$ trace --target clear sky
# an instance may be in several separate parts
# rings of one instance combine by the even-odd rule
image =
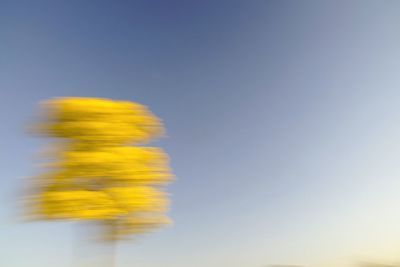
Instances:
[[[0,0],[0,150],[1,166],[0,193],[0,267],[70,267],[72,254],[79,248],[79,227],[74,223],[19,223],[16,198],[23,186],[22,179],[34,173],[33,155],[46,142],[27,136],[25,127],[34,116],[39,101],[58,96],[85,96],[132,100],[148,105],[165,123],[169,135],[156,144],[169,152],[177,181],[169,187],[173,201],[171,215],[174,225],[144,237],[137,242],[121,244],[118,250],[118,267],[259,267],[275,263],[299,264],[315,267],[346,267],[361,259],[392,261],[400,260],[400,9],[400,1],[207,1],[116,1]],[[102,254],[79,251],[85,256]]]

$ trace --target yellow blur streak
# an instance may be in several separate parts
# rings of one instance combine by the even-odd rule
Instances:
[[[161,135],[164,131],[161,122],[145,106],[131,102],[92,98],[57,98],[43,103],[44,117],[35,128],[38,134],[59,139],[46,154],[50,161],[46,166],[47,171],[36,178],[33,187],[33,193],[28,197],[31,215],[38,219],[94,220],[102,223],[106,239],[119,239],[127,235],[141,233],[170,222],[165,213],[168,207],[168,197],[162,190],[162,186],[171,181],[171,175],[166,154],[160,148],[137,146],[144,144]]]

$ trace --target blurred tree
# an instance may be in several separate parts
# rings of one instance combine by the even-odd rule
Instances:
[[[165,214],[168,204],[167,197],[162,188],[171,178],[167,156],[160,148],[140,146],[163,134],[163,129],[159,120],[142,105],[136,103],[93,98],[56,98],[43,103],[43,116],[35,128],[37,133],[54,138],[55,142],[45,153],[47,160],[46,171],[35,178],[29,199],[29,212],[35,219],[54,220],[61,219],[95,221],[101,225],[103,240],[114,241],[158,227],[169,222]]]

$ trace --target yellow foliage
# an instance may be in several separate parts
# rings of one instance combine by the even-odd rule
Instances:
[[[30,196],[33,213],[41,218],[48,219],[92,220],[102,221],[107,228],[105,232],[109,238],[121,238],[125,235],[143,232],[169,222],[165,215],[168,205],[167,195],[161,190],[160,186],[170,181],[171,177],[167,155],[161,149],[153,147],[131,146],[145,143],[161,135],[163,130],[160,120],[152,114],[145,106],[131,102],[92,98],[56,98],[43,104],[45,115],[38,128],[41,134],[62,140],[45,154],[52,160],[47,165],[48,171],[39,176],[35,185],[36,194]]]
[[[116,206],[128,213],[135,212],[161,212],[166,211],[167,205],[168,204],[166,196],[164,193],[154,188],[147,186],[131,186],[129,187],[115,187],[107,189],[106,188],[106,192],[115,200]]]
[[[117,216],[122,210],[117,209],[113,200],[106,194],[100,191],[76,190],[72,190],[70,191],[46,191],[39,195],[40,198],[38,203],[40,204],[38,212],[42,213],[42,216],[52,219],[69,219],[73,218],[75,219],[92,220],[111,219]]]
[[[135,103],[123,101],[115,101],[104,99],[80,98],[56,98],[43,104],[46,120],[39,129],[41,133],[54,137],[66,138],[85,143],[100,143],[102,146],[111,145],[142,144],[147,142],[163,133],[163,129],[161,123],[145,106]]]

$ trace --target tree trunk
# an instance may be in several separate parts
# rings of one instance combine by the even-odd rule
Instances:
[[[105,267],[116,267],[116,254],[117,242],[116,240],[112,240],[108,245],[110,246],[109,249],[109,262],[107,266]]]
[[[111,220],[112,221],[108,221],[106,227],[110,228],[108,229],[110,234],[109,238],[110,238],[109,242],[106,244],[110,247],[107,248],[109,257],[108,262],[105,267],[116,267],[117,265],[117,259],[116,255],[117,251],[117,244],[116,233],[117,229],[116,228],[117,226],[115,221]]]

